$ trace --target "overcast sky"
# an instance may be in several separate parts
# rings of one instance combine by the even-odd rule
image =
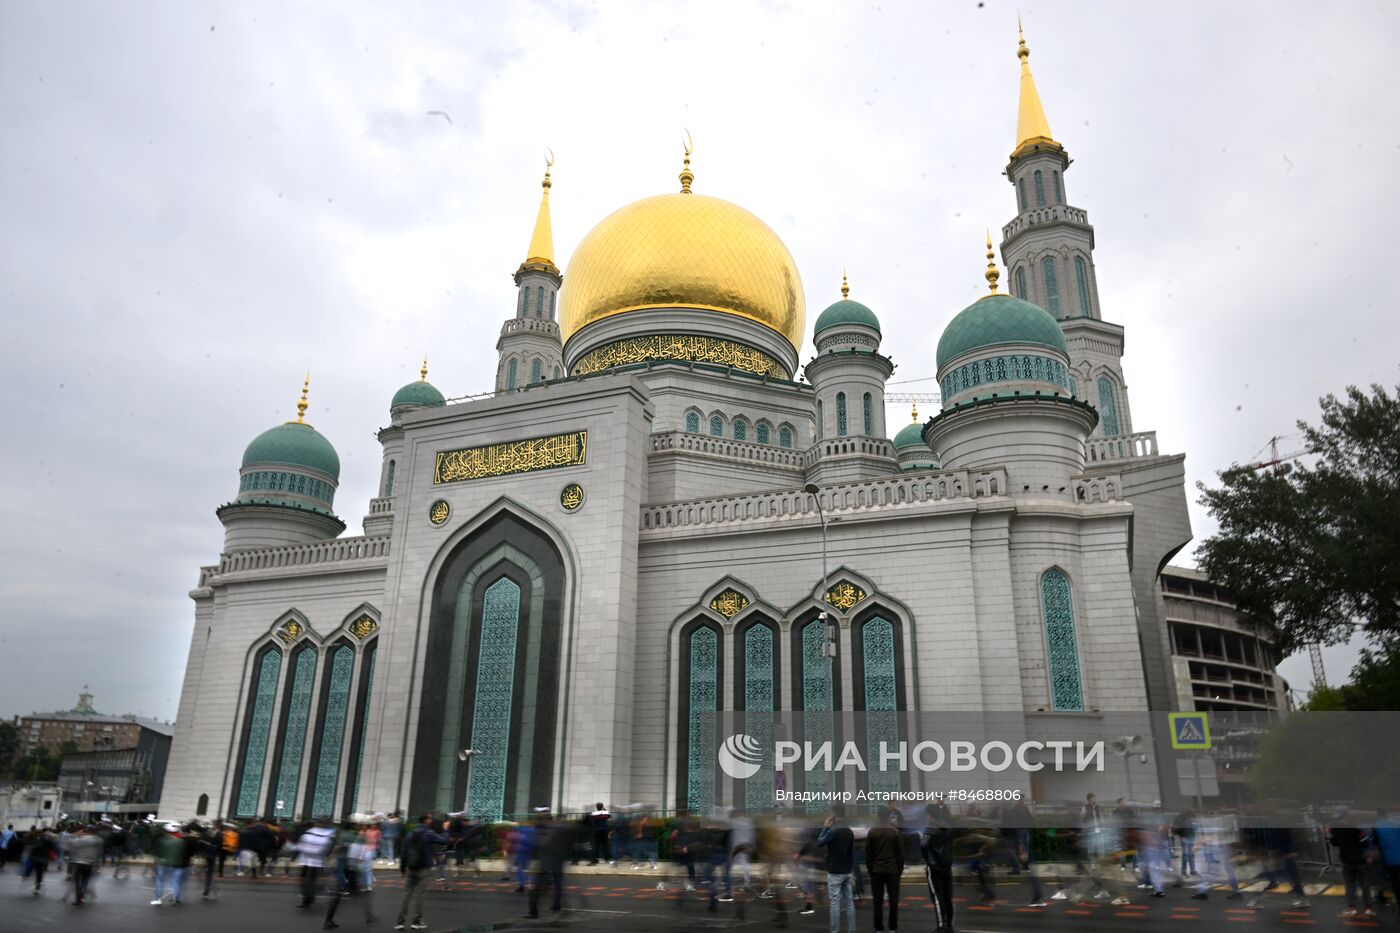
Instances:
[[[546,145],[557,153],[552,202],[559,265],[591,225],[625,202],[677,188],[682,126],[694,133],[696,190],[740,203],[768,222],[791,248],[805,281],[809,326],[849,270],[853,295],[879,313],[899,381],[934,375],[934,346],[945,322],[984,290],[982,235],[1013,217],[1014,193],[1001,175],[1014,141],[1018,80],[1014,5],[1005,2],[381,4],[350,10],[347,4],[0,3],[0,293],[3,297],[4,498],[0,501],[0,715],[69,707],[88,683],[101,710],[174,717],[190,635],[197,566],[216,561],[223,534],[213,510],[235,496],[242,449],[257,433],[291,417],[303,373],[311,369],[311,421],[337,446],[343,466],[336,508],[355,535],[377,481],[388,401],[430,352],[431,380],[450,397],[492,388],[495,333],[515,302],[511,274],[526,254]],[[1095,223],[1103,316],[1127,327],[1125,366],[1136,429],[1156,431],[1164,451],[1186,451],[1190,483],[1252,455],[1349,383],[1397,383],[1395,219],[1400,216],[1400,105],[1388,70],[1400,21],[1397,4],[1034,3],[1020,6],[1049,123],[1074,160],[1066,193]],[[1190,491],[1197,541],[1212,530]],[[1343,649],[1328,655],[1334,681],[1350,667]],[[1306,666],[1290,660],[1284,672],[1304,686]]]

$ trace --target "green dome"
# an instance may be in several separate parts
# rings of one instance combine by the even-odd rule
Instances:
[[[996,345],[1013,344],[1039,345],[1068,355],[1068,346],[1062,330],[1054,317],[1038,306],[1011,295],[988,295],[960,312],[946,327],[938,344],[936,356],[938,370],[942,370],[946,363],[967,352]]]
[[[278,464],[317,470],[338,480],[340,465],[338,455],[330,442],[309,424],[289,422],[263,432],[247,446],[241,464],[245,468],[255,465]]]
[[[412,406],[435,407],[445,404],[444,396],[433,386],[424,380],[419,380],[405,385],[396,392],[391,402],[391,410],[403,406]]]
[[[814,329],[814,336],[831,327],[842,324],[857,324],[872,328],[879,334],[881,327],[876,316],[867,306],[844,297],[826,308],[817,318]]]
[[[928,449],[922,435],[923,425],[917,422],[904,426],[892,440],[897,451],[917,447]]]

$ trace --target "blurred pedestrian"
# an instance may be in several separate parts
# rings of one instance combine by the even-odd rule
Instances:
[[[886,806],[877,811],[876,823],[867,834],[865,842],[865,865],[870,877],[873,905],[873,920],[876,933],[897,930],[901,878],[904,868],[904,845],[893,810]],[[887,896],[889,901],[888,926],[884,921],[884,903]]]

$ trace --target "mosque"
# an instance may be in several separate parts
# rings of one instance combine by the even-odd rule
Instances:
[[[816,316],[807,363],[805,289],[792,255],[767,224],[741,207],[697,190],[687,151],[679,189],[625,205],[596,224],[561,272],[552,241],[548,171],[512,314],[500,329],[495,393],[452,403],[424,377],[396,391],[379,434],[382,479],[356,538],[333,509],[341,461],[335,447],[305,419],[306,385],[294,419],[262,433],[245,448],[236,497],[216,511],[227,531],[217,563],[199,569],[195,622],[161,813],[309,818],[367,811],[461,810],[485,817],[640,801],[664,809],[707,808],[725,795],[714,769],[714,711],[1001,711],[1068,726],[1103,714],[1179,708],[1160,573],[1190,538],[1182,454],[1160,453],[1154,432],[1135,430],[1123,366],[1124,327],[1110,321],[1098,290],[1088,212],[1069,203],[1068,154],[1049,129],[1021,38],[1018,130],[1006,169],[1016,208],[1000,235],[1007,294],[988,241],[987,295],[949,317],[935,351],[942,408],[921,424],[886,425],[885,386],[893,370],[876,311],[843,293]],[[1043,800],[1068,795],[1050,779],[1032,790]]]

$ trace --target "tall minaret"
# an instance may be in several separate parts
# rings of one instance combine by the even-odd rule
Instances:
[[[527,256],[514,275],[519,291],[515,316],[503,324],[496,348],[500,354],[496,381],[496,392],[510,391],[563,376],[562,346],[556,316],[556,304],[562,276],[554,261],[549,199],[553,158],[551,152],[542,184],[543,192]]]
[[[1053,138],[1029,64],[1029,50],[1022,32],[1017,53],[1021,64],[1019,108],[1015,146],[1004,174],[1015,188],[1018,210],[1016,217],[1003,227],[1002,254],[1012,294],[1042,307],[1059,320],[1069,345],[1071,386],[1076,396],[1093,404],[1101,415],[1096,434],[1131,434],[1131,417],[1122,369],[1123,327],[1103,320],[1093,259],[1094,231],[1083,209],[1069,206],[1063,174],[1071,162],[1062,145]]]

